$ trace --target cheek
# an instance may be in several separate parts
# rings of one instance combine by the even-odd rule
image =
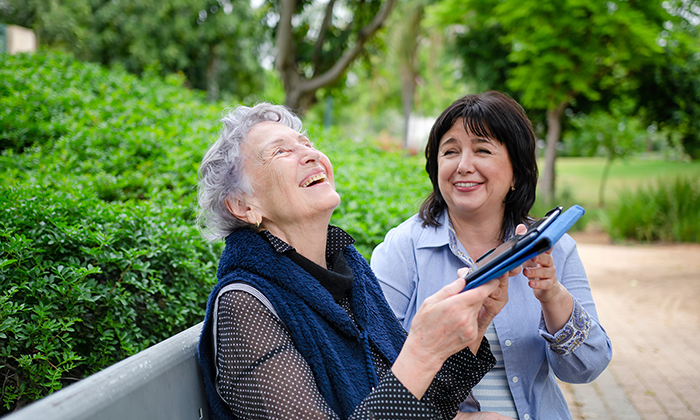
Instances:
[[[321,158],[320,161],[324,167],[330,179],[332,185],[335,186],[333,168],[331,163],[327,156],[325,154],[321,154]]]
[[[439,182],[440,181],[444,180],[448,180],[456,170],[458,162],[454,162],[457,160],[443,160],[438,162],[438,168],[437,173]]]

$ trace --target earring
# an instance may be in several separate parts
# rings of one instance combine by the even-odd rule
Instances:
[[[515,189],[514,185],[510,187],[510,191],[515,191]]]
[[[256,221],[256,228],[259,228],[260,226],[261,221],[260,223],[260,221]]]

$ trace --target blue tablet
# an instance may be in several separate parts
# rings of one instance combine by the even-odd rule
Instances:
[[[500,276],[518,266],[524,262],[550,249],[573,225],[586,211],[580,206],[574,205],[562,213],[562,207],[556,207],[548,212],[543,218],[532,224],[524,234],[517,235],[480,257],[476,262],[477,268],[466,276],[467,283],[464,290],[469,290]]]

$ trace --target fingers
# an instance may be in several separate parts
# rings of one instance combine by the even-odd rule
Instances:
[[[424,301],[430,305],[436,305],[448,300],[455,300],[452,302],[459,307],[464,307],[477,305],[481,305],[484,299],[498,288],[498,283],[492,281],[478,287],[463,292],[466,282],[463,278],[459,278],[447,285],[431,296]]]
[[[534,267],[538,265],[544,266],[546,267],[553,266],[553,257],[551,256],[552,248],[540,254],[525,262],[522,266],[525,268],[530,267]]]
[[[547,279],[555,277],[556,271],[553,266],[548,267],[538,266],[533,267],[525,267],[523,270],[523,275],[529,279]]]
[[[514,268],[507,273],[505,275],[508,277],[512,277],[518,275],[522,270],[522,266],[518,266]]]
[[[530,279],[545,279],[554,277],[556,274],[556,270],[553,263],[553,259],[550,252],[546,252],[537,256],[523,264],[523,274]]]

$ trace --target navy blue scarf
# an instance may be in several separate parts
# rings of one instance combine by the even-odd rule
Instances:
[[[216,391],[212,341],[212,315],[215,298],[222,287],[233,282],[241,282],[254,286],[268,298],[291,335],[296,348],[308,363],[313,373],[319,390],[330,407],[342,418],[347,418],[378,382],[370,348],[370,341],[393,364],[405,340],[405,333],[389,307],[371,270],[363,256],[351,245],[342,251],[355,277],[350,301],[359,330],[344,310],[336,303],[330,293],[314,278],[284,255],[276,253],[268,242],[253,230],[243,229],[228,235],[217,274],[219,280],[210,295],[199,347],[199,358],[203,373],[212,419],[234,418],[231,412]]]

